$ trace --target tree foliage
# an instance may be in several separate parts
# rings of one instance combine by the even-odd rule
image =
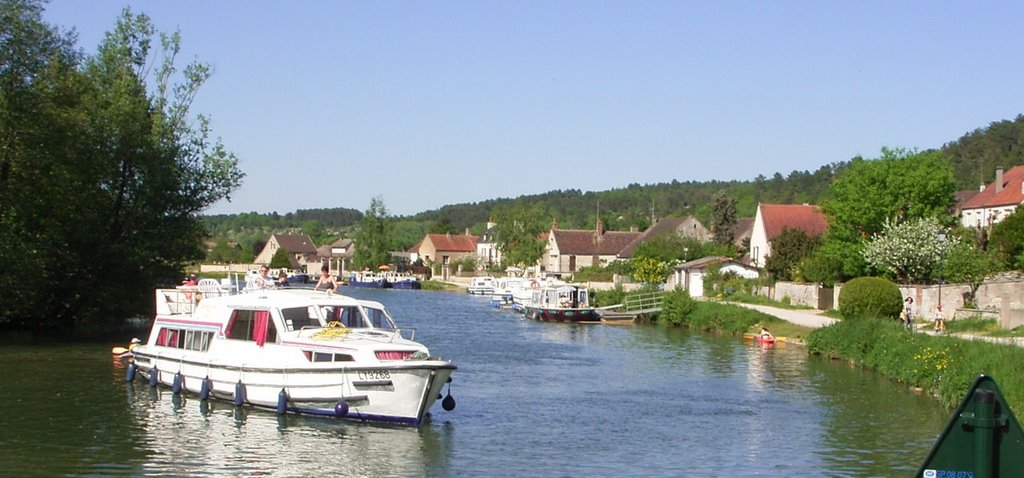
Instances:
[[[712,225],[711,230],[715,243],[726,245],[731,245],[734,241],[734,233],[737,222],[737,213],[736,198],[729,196],[724,190],[716,193],[712,198],[713,205],[712,216]]]
[[[205,235],[197,214],[238,187],[243,176],[235,159],[219,141],[211,140],[208,119],[190,114],[189,107],[211,70],[205,64],[194,62],[179,70],[175,63],[181,40],[177,34],[158,35],[146,15],[134,15],[126,9],[93,55],[84,57],[72,51],[73,38],[42,22],[42,4],[29,0],[0,1],[0,147],[0,236],[0,260],[7,269],[0,282],[8,292],[0,302],[0,322],[16,327],[37,327],[117,320],[145,312],[151,305],[153,286],[177,278],[184,264],[202,257],[201,242]]]
[[[541,236],[549,227],[547,220],[548,216],[546,208],[539,204],[531,205],[520,204],[513,206],[500,207],[494,210],[496,247],[501,251],[504,265],[524,268],[536,264],[541,258],[543,254],[545,243]]]
[[[672,268],[669,263],[648,257],[641,257],[632,259],[632,274],[635,279],[645,284],[652,285],[663,283],[672,272]]]
[[[887,220],[903,221],[915,218],[940,218],[942,223],[953,222],[949,214],[955,201],[954,194],[955,186],[952,169],[939,151],[911,152],[900,149],[883,149],[881,158],[870,160],[855,158],[836,179],[830,191],[830,197],[822,203],[822,209],[828,218],[829,228],[815,257],[819,271],[827,271],[830,280],[842,280],[866,274],[869,267],[862,253],[867,240],[880,231]]]
[[[811,256],[821,241],[820,237],[809,237],[804,231],[797,229],[784,228],[782,232],[772,240],[772,252],[765,262],[765,269],[775,280],[784,281],[794,280],[798,275],[798,267],[802,260]]]
[[[946,235],[946,229],[934,218],[917,218],[898,223],[892,220],[886,220],[880,233],[875,234],[865,247],[864,254],[865,260],[874,267],[896,278],[897,282],[906,284],[927,282],[936,277],[941,267],[941,262],[948,249],[955,248],[959,243],[959,238],[954,235]]]
[[[1024,206],[1017,206],[1014,212],[993,226],[988,245],[989,249],[995,252],[1006,268],[1019,270],[1024,269]]]
[[[357,267],[370,268],[375,270],[378,266],[390,263],[390,240],[393,228],[392,220],[382,198],[378,196],[372,199],[369,207],[363,215],[362,228],[356,233],[354,260]]]

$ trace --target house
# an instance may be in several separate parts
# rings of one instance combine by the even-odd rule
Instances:
[[[501,251],[498,249],[496,239],[496,223],[490,220],[486,224],[486,229],[477,243],[476,249],[477,255],[477,265],[478,269],[486,269],[493,265],[501,263],[502,257]]]
[[[765,261],[771,254],[771,241],[786,229],[793,229],[802,231],[810,237],[816,237],[824,234],[828,226],[827,219],[817,206],[805,204],[767,204],[759,203],[756,213],[751,233],[749,254],[750,258],[750,265],[760,268],[764,267]]]
[[[254,262],[258,264],[270,264],[273,257],[279,248],[283,248],[288,254],[291,269],[306,271],[307,265],[311,263],[319,263],[318,252],[316,246],[312,240],[308,235],[297,235],[273,234],[267,242],[262,250],[255,258]]]
[[[617,259],[622,251],[641,234],[636,231],[622,232],[605,230],[602,221],[598,219],[595,230],[566,230],[558,229],[557,221],[553,221],[551,230],[547,238],[544,255],[541,259],[541,272],[552,275],[561,275],[573,273],[584,267],[599,267]]]
[[[982,188],[980,192],[964,204],[961,208],[961,225],[968,227],[987,227],[999,222],[1012,213],[1019,205],[1024,204],[1024,165],[1019,165],[1012,168],[1004,174],[1002,167],[996,170],[995,182]]]
[[[460,235],[446,234],[427,234],[421,242],[416,255],[426,263],[439,263],[447,270],[448,265],[461,259],[466,256],[476,257],[478,236],[470,235],[468,229],[465,234]]]
[[[755,268],[727,257],[715,256],[709,256],[675,266],[674,274],[669,279],[666,285],[668,289],[681,288],[687,291],[691,297],[704,297],[704,278],[711,266],[718,266],[720,273],[733,273],[740,277],[748,279],[759,278],[760,272]]]
[[[353,240],[348,238],[340,238],[329,245],[320,246],[317,250],[321,265],[327,265],[331,271],[338,275],[345,276],[348,266],[352,261],[355,249]],[[319,270],[318,266],[315,270]]]
[[[692,216],[688,216],[681,218],[666,218],[659,220],[644,232],[639,234],[633,241],[619,252],[618,258],[623,259],[629,259],[633,257],[637,248],[642,244],[650,240],[670,234],[674,234],[684,238],[691,238],[702,242],[710,240],[711,236],[709,231],[705,227],[699,220]]]

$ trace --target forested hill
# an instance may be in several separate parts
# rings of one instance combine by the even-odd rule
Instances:
[[[625,230],[635,226],[642,230],[651,224],[651,217],[676,217],[693,214],[705,223],[709,221],[713,195],[721,190],[736,200],[739,217],[753,217],[758,202],[785,203],[820,203],[833,180],[850,162],[844,161],[825,165],[814,171],[793,171],[784,176],[779,172],[769,178],[761,176],[749,181],[671,182],[644,185],[631,184],[623,188],[597,192],[569,189],[519,197],[490,199],[475,203],[456,204],[395,219],[420,224],[443,224],[454,232],[468,228],[479,233],[496,207],[518,203],[543,204],[562,228],[592,228],[599,213],[608,229]],[[941,147],[953,165],[960,190],[970,190],[993,181],[997,165],[1007,169],[1024,162],[1024,114],[1013,120],[1002,120],[971,132]],[[285,215],[248,213],[244,214],[208,216],[205,221],[215,237],[223,237],[225,232],[251,229],[274,230],[297,230],[312,221],[329,230],[346,231],[361,222],[362,212],[349,208],[299,210]]]
[[[980,128],[966,134],[957,140],[943,145],[942,150],[953,165],[959,190],[977,189],[982,184],[989,184],[994,180],[996,168],[1000,166],[1007,170],[1016,165],[1024,164],[1024,115],[1018,115],[1013,121],[1005,120],[991,123],[988,127]]]

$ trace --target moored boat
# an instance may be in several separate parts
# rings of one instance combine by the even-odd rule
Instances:
[[[385,274],[381,272],[376,272],[364,271],[362,272],[355,272],[350,275],[348,282],[349,285],[354,287],[371,288],[391,288],[392,284],[387,278]]]
[[[407,273],[390,272],[385,275],[386,280],[391,284],[391,288],[397,289],[416,290],[421,289],[421,285],[417,277],[411,274]]]
[[[494,293],[495,282],[495,278],[488,276],[480,276],[478,277],[473,277],[470,284],[467,287],[467,292],[471,294],[489,295]]]
[[[602,319],[590,305],[587,288],[571,284],[559,284],[535,289],[532,300],[523,307],[524,315],[530,318],[543,321],[572,322],[596,322]]]
[[[132,379],[137,371],[154,386],[161,384],[172,387],[174,393],[185,391],[199,394],[201,399],[218,398],[286,413],[297,413],[415,425],[421,424],[457,366],[446,360],[431,355],[427,347],[415,341],[415,329],[399,329],[382,303],[306,289],[257,290],[247,293],[189,301],[180,290],[157,290],[157,313],[148,340],[130,350],[134,359],[125,378]],[[455,406],[450,393],[443,404],[447,411]]]

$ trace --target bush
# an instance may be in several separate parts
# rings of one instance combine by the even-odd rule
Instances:
[[[676,325],[683,324],[696,308],[696,301],[690,297],[688,292],[679,288],[677,288],[669,292],[666,292],[662,300],[662,310],[658,317],[668,323]]]
[[[616,285],[613,289],[605,290],[595,290],[591,296],[593,300],[592,306],[605,307],[624,303],[625,291],[621,285]]]
[[[888,279],[876,277],[860,277],[847,282],[842,288],[839,295],[839,309],[844,319],[868,317],[896,319],[899,315],[903,305],[901,293],[897,285]]]

